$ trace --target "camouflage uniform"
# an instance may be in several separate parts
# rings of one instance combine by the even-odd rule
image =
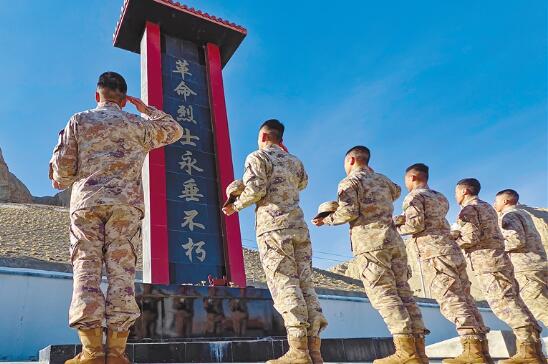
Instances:
[[[546,253],[542,244],[541,237],[530,216],[527,212],[515,206],[511,206],[503,211],[499,216],[499,222],[505,241],[505,248],[514,267],[515,277],[518,283],[521,297],[535,317],[546,326],[548,326],[548,290],[547,285],[548,273]]]
[[[147,110],[147,118],[123,112],[117,104],[109,102],[100,102],[96,108],[76,114],[70,119],[67,126],[59,134],[59,140],[50,163],[50,176],[64,188],[72,187],[71,206],[71,256],[74,274],[73,296],[69,316],[70,326],[82,329],[100,328],[105,319],[108,327],[116,331],[127,331],[140,314],[134,296],[134,286],[136,251],[140,242],[141,221],[144,209],[141,181],[141,167],[148,151],[176,141],[182,136],[182,128],[168,115],[151,107]],[[105,298],[100,289],[102,263],[105,264],[109,287]]]
[[[405,246],[392,221],[393,203],[400,195],[400,187],[382,175],[363,169],[353,172],[340,182],[338,189],[338,209],[322,221],[326,224],[335,225],[350,223],[350,228],[352,251],[361,270],[361,277],[367,294],[374,308],[378,310],[386,323],[392,335],[413,334],[423,334],[427,332],[423,322],[421,313],[415,301],[408,283],[408,270]]]
[[[440,311],[446,318],[455,324],[459,335],[474,335],[487,333],[488,331],[470,293],[471,285],[466,272],[466,263],[463,255],[457,244],[449,237],[450,227],[445,217],[449,209],[449,202],[441,193],[427,188],[421,188],[411,191],[404,200],[403,207],[405,223],[397,228],[401,235],[412,234],[408,242],[414,245],[428,281],[431,295],[440,305]]]
[[[234,203],[234,208],[238,211],[254,203],[256,204],[256,232],[262,265],[266,275],[267,283],[273,298],[276,310],[282,315],[289,336],[298,338],[306,336],[317,336],[327,324],[313,286],[312,277],[312,251],[308,228],[304,220],[303,212],[299,206],[299,192],[307,186],[308,178],[301,161],[276,145],[271,146],[251,153],[246,159],[243,180],[246,187]]]
[[[512,264],[504,250],[504,239],[498,225],[497,213],[492,206],[476,197],[465,202],[457,220],[460,235],[456,242],[465,252],[469,260],[471,268],[474,272],[487,301],[495,315],[510,326],[519,340],[526,341],[534,341],[534,331],[540,332],[540,328],[520,297],[514,277]]]

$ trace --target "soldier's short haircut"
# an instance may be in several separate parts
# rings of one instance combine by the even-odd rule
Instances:
[[[118,73],[109,71],[101,74],[97,83],[97,87],[108,92],[110,97],[124,98],[127,93],[127,84],[124,78]]]
[[[413,171],[418,173],[423,176],[427,181],[429,177],[429,167],[426,165],[422,163],[416,163],[410,166],[406,169],[406,173]]]
[[[350,155],[363,162],[367,165],[369,162],[371,154],[369,148],[359,145],[351,148],[347,151],[346,156]]]
[[[481,185],[479,181],[477,179],[473,178],[466,178],[457,182],[457,186],[460,186],[466,188],[471,194],[475,196],[479,195],[480,189],[481,191]]]
[[[283,138],[283,136],[285,129],[284,125],[278,120],[276,119],[270,119],[266,121],[260,126],[259,130],[263,130],[271,136],[274,142],[280,142]]]
[[[506,189],[499,191],[495,196],[506,195],[512,198],[512,199],[516,204],[519,200],[519,196],[518,192],[512,189]]]

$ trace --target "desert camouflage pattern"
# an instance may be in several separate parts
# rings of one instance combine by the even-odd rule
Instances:
[[[71,215],[70,248],[74,283],[72,300],[69,312],[69,325],[78,329],[100,328],[105,323],[107,327],[117,331],[127,331],[141,314],[135,300],[134,285],[137,250],[141,243],[141,222],[142,214],[140,210],[134,207],[121,205],[117,206],[106,205],[77,210]],[[108,282],[108,288],[106,298],[100,288],[102,267],[104,263]]]
[[[534,331],[540,332],[540,328],[523,301],[520,297],[511,262],[504,250],[504,239],[498,225],[498,215],[492,206],[476,197],[465,201],[457,220],[460,235],[456,242],[464,251],[481,289],[494,314],[512,328],[517,338],[524,341],[534,341]]]
[[[243,180],[245,187],[234,203],[234,208],[238,211],[254,203],[256,204],[256,232],[261,260],[267,279],[267,283],[273,297],[276,309],[282,315],[289,337],[316,336],[327,324],[312,284],[312,250],[308,230],[303,213],[299,205],[299,192],[307,186],[308,177],[300,160],[294,156],[284,151],[278,145],[272,145],[252,153],[246,159]]]
[[[446,215],[449,210],[449,203],[443,194],[428,188],[420,188],[412,191],[405,197],[403,204],[403,214],[405,218],[405,223],[397,227],[400,234],[412,236],[406,242],[413,245],[416,250],[420,260],[431,296],[440,304],[440,311],[447,319],[455,324],[459,335],[471,335],[484,334],[489,331],[485,325],[481,316],[470,293],[471,285],[466,272],[466,263],[463,255],[457,244],[449,237],[450,227],[446,219]]]
[[[499,225],[505,239],[505,248],[514,267],[515,276],[519,286],[520,295],[536,319],[548,326],[548,289],[547,285],[548,275],[548,271],[546,255],[539,232],[536,228],[530,215],[525,211],[516,206],[512,206],[504,210],[499,216]]]
[[[360,276],[367,295],[372,305],[381,315],[392,335],[415,334],[424,334],[428,332],[424,325],[421,314],[408,283],[407,255],[403,244],[398,244],[383,249],[362,253],[355,258],[361,272]]]
[[[374,308],[378,310],[393,335],[410,334],[423,334],[428,332],[424,325],[421,314],[408,283],[408,271],[406,250],[402,239],[396,230],[392,219],[393,201],[399,197],[401,188],[384,176],[366,169],[354,171],[341,181],[338,188],[338,209],[322,220],[326,225],[350,224],[352,250],[361,273],[361,277],[366,293]]]
[[[238,211],[255,203],[256,207],[256,236],[272,231],[283,229],[295,229],[302,228],[307,229],[303,213],[299,205],[299,192],[308,185],[308,177],[301,160],[286,152],[276,145],[271,145],[266,148],[251,153],[246,159],[243,180],[245,187],[243,191],[233,204],[234,208]]]
[[[81,209],[105,205],[124,205],[133,206],[144,212],[144,207],[141,180],[141,170],[146,154],[151,150],[177,141],[182,135],[182,127],[169,115],[152,107],[148,108],[145,118],[122,111],[117,104],[110,102],[100,102],[96,108],[75,114],[70,119],[67,125],[59,134],[59,141],[54,150],[50,163],[50,176],[64,188],[72,187],[71,212]]]
[[[289,336],[293,337],[316,336],[328,325],[314,289],[312,278],[312,249],[308,229],[284,229],[267,232],[257,237],[261,262],[266,276],[267,284],[273,298],[275,308],[282,316]]]
[[[393,246],[398,246],[404,243],[396,231],[392,220],[393,202],[400,196],[401,188],[383,175],[371,171],[367,169],[355,170],[340,182],[338,188],[338,207],[336,211],[325,218],[323,222],[328,225],[337,225],[349,223],[352,247],[352,251],[356,255]]]
[[[446,197],[442,194],[436,191],[426,188],[412,190],[405,198],[403,204],[403,212],[405,219],[405,224],[398,226],[398,232],[403,235],[411,235],[410,243],[415,244],[418,255],[421,259],[427,259],[438,256],[442,256],[452,254],[462,254],[458,246],[455,241],[449,238],[450,226],[446,218],[449,208],[449,203]]]

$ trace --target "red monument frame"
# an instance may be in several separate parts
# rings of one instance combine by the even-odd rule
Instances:
[[[228,184],[234,180],[234,175],[223,81],[222,70],[247,33],[245,28],[178,3],[167,0],[125,0],[113,38],[113,42],[115,46],[141,54],[141,93],[144,101],[158,108],[163,109],[162,60],[162,50],[161,37],[163,31],[189,39],[204,47],[206,59],[207,81],[214,139],[220,206],[224,200],[224,192]],[[143,279],[146,283],[163,284],[170,284],[166,187],[166,160],[163,147],[150,152],[143,167],[143,187],[147,209],[143,225]],[[242,288],[246,286],[246,279],[239,219],[237,215],[226,217],[219,212],[223,232],[225,264],[229,280]]]

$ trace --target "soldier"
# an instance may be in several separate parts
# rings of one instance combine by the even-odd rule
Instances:
[[[500,364],[545,363],[540,344],[539,334],[541,329],[519,296],[514,276],[512,265],[504,249],[504,238],[498,226],[497,212],[489,204],[479,199],[478,195],[481,188],[479,181],[473,178],[467,178],[458,182],[455,191],[456,201],[462,208],[457,220],[459,235],[456,241],[460,248],[463,249],[476,276],[483,293],[494,314],[511,327],[516,337],[517,353],[510,359],[499,361]]]
[[[146,155],[150,150],[175,142],[181,137],[183,130],[172,117],[161,111],[146,105],[140,100],[126,95],[127,85],[122,76],[113,72],[105,72],[99,78],[96,94],[97,108],[72,115],[64,130],[59,133],[59,141],[54,150],[50,165],[50,177],[55,188],[60,189],[72,188],[70,211],[71,224],[70,235],[71,245],[70,249],[74,280],[73,294],[69,315],[69,325],[77,329],[82,345],[82,352],[65,363],[104,363],[105,357],[103,346],[103,321],[108,328],[106,362],[112,364],[129,362],[125,354],[125,348],[130,328],[140,314],[134,295],[135,266],[137,261],[136,251],[141,241],[140,231],[144,208],[141,181],[141,169]],[[105,298],[100,288],[102,264],[104,263],[109,287]],[[138,111],[145,114],[145,118],[122,111],[127,100],[134,104]]]
[[[335,212],[324,218],[314,218],[313,223],[318,226],[350,223],[351,244],[353,253],[362,270],[362,280],[367,294],[373,307],[379,311],[393,336],[396,352],[389,357],[375,360],[374,364],[397,364],[401,363],[420,364],[426,354],[418,352],[416,341],[421,343],[428,332],[424,325],[421,313],[414,299],[408,283],[408,272],[406,251],[403,241],[397,231],[392,219],[393,203],[400,195],[400,187],[383,175],[373,172],[368,166],[370,155],[369,149],[363,146],[355,146],[347,152],[344,164],[347,175],[340,183],[338,189],[338,207]]]
[[[262,265],[267,279],[267,283],[273,298],[275,307],[283,317],[288,336],[289,350],[283,357],[267,362],[272,364],[295,363],[322,363],[319,334],[327,325],[314,289],[312,279],[312,251],[309,233],[299,202],[299,192],[307,186],[308,178],[302,163],[298,158],[287,152],[282,143],[284,125],[277,120],[272,119],[264,122],[260,128],[258,140],[259,150],[252,153],[246,159],[243,180],[245,188],[233,203],[229,204],[223,208],[225,214],[230,215],[256,203],[256,232]]]
[[[405,198],[403,204],[403,214],[394,218],[399,234],[412,236],[406,242],[415,246],[426,277],[432,298],[436,299],[440,305],[440,311],[447,319],[455,324],[463,346],[463,353],[456,358],[443,360],[444,364],[484,363],[493,361],[488,355],[487,339],[485,335],[488,331],[470,293],[470,283],[466,271],[466,264],[463,254],[454,240],[450,238],[450,226],[446,219],[446,215],[449,209],[449,203],[443,194],[428,188],[429,168],[425,164],[417,163],[407,168],[404,179],[406,187],[410,192]]]
[[[494,206],[499,215],[499,225],[505,239],[505,249],[509,256],[514,268],[515,277],[519,286],[520,296],[536,319],[548,326],[548,291],[547,284],[548,276],[547,259],[540,235],[528,213],[519,207],[519,194],[510,188],[497,193]]]

